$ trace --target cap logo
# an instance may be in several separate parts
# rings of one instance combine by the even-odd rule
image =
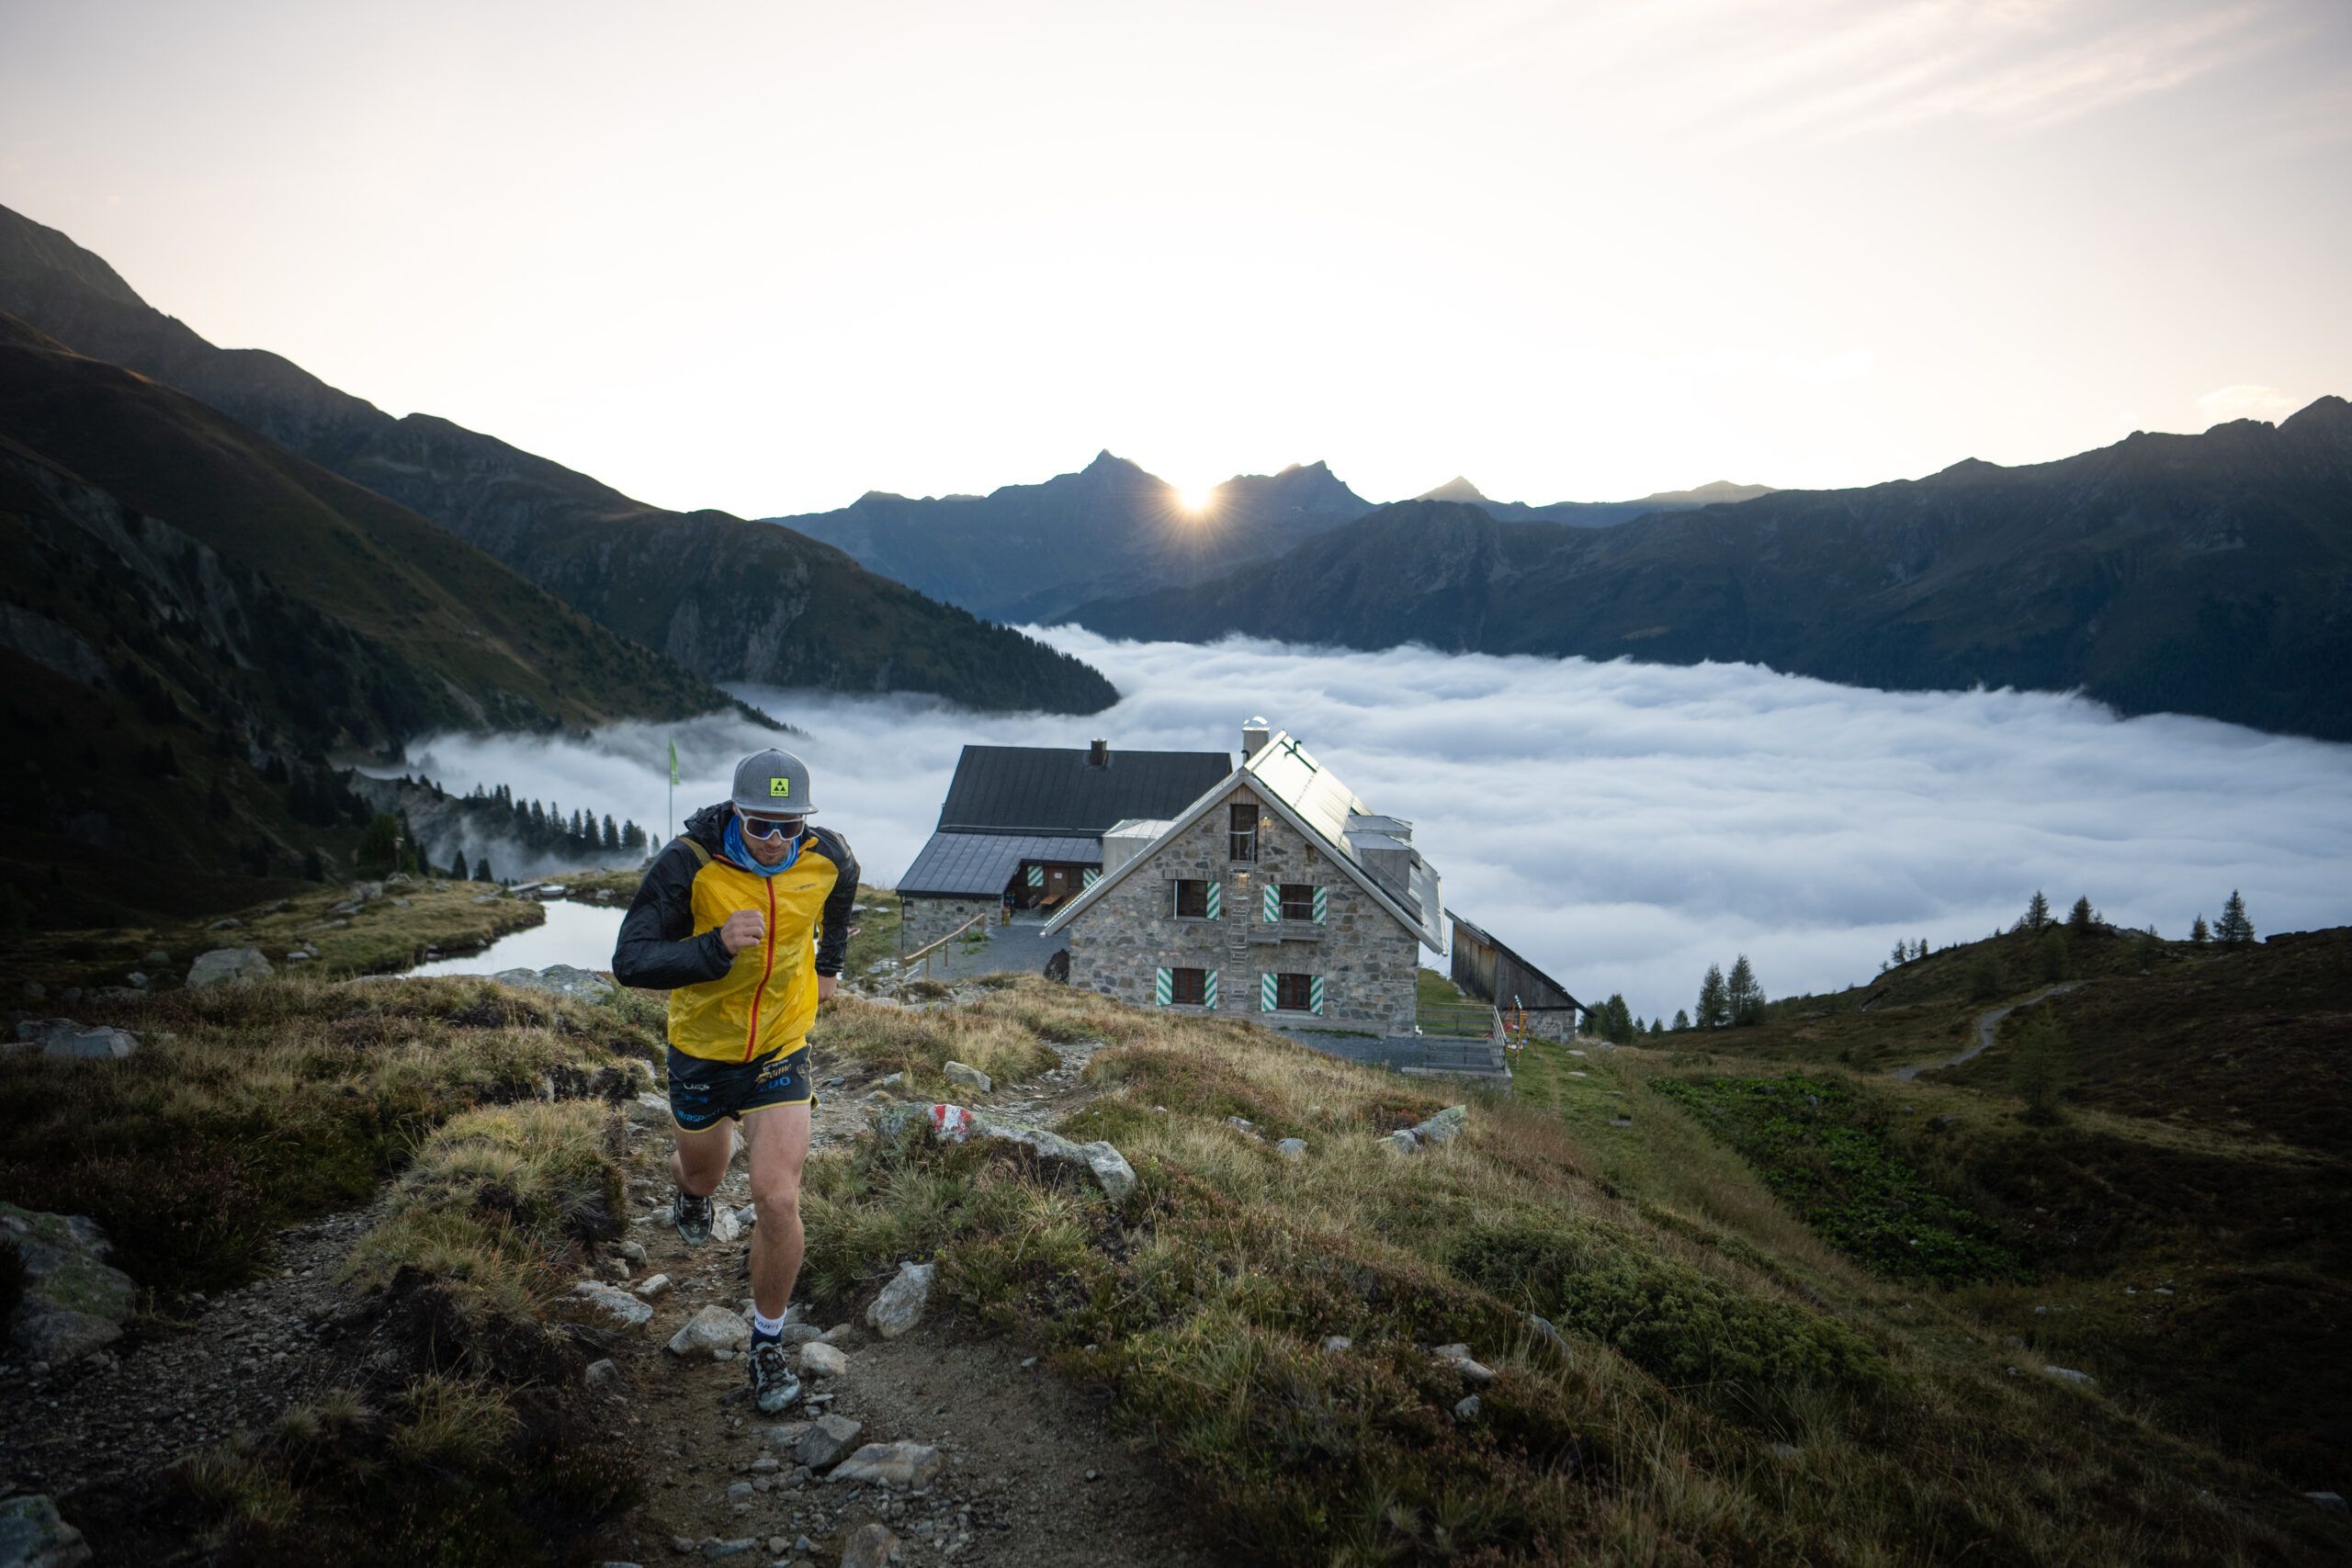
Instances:
[[[772,797],[785,798],[790,795],[790,778],[786,776],[771,777],[769,784],[769,793]]]

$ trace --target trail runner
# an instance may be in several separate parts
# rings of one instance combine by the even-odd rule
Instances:
[[[808,769],[792,753],[770,749],[741,761],[729,799],[696,811],[649,868],[620,928],[612,972],[625,986],[668,989],[668,1095],[678,1134],[669,1165],[676,1187],[673,1216],[685,1244],[698,1247],[711,1238],[712,1196],[732,1159],[736,1123],[743,1129],[756,1221],[750,1250],[754,1315],[747,1371],[757,1407],[771,1415],[790,1406],[802,1392],[780,1336],[805,1249],[798,1199],[814,1102],[808,1034],[820,1001],[832,997],[842,964],[859,868],[845,840],[835,831],[811,827]]]

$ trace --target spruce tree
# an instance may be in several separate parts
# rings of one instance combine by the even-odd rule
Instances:
[[[2256,940],[2256,931],[2247,914],[2241,894],[2234,888],[2224,904],[2223,911],[2215,931],[2219,941],[2225,945],[2245,945]]]
[[[2051,924],[2052,919],[2049,903],[2042,892],[2037,889],[2030,898],[2026,913],[2021,922],[2021,929],[2038,933]]]
[[[2091,903],[2086,895],[2078,898],[2071,909],[2068,919],[2068,926],[2077,933],[2088,932],[2098,918]]]
[[[473,880],[487,884],[494,883],[496,880],[486,856],[477,858],[473,872]]]
[[[620,847],[619,829],[613,817],[608,813],[604,816],[602,825],[601,847],[607,852],[617,852]]]
[[[2189,937],[2191,943],[2199,945],[2206,944],[2210,939],[2210,930],[2204,917],[2199,913],[2195,919],[2190,929]]]
[[[398,868],[399,829],[397,820],[389,814],[377,813],[368,820],[355,855],[355,869],[362,878],[379,878]]]
[[[1898,967],[1908,962],[1911,955],[1907,943],[1899,940],[1894,947],[1891,961],[1882,968]]]
[[[1744,953],[1737,955],[1727,983],[1725,999],[1731,1023],[1736,1026],[1746,1027],[1760,1024],[1764,1020],[1765,996],[1747,957]]]
[[[1697,1027],[1703,1030],[1724,1028],[1731,1021],[1726,987],[1720,965],[1711,964],[1707,969],[1698,998],[1695,1018]]]
[[[1653,1036],[1662,1034],[1664,1031],[1663,1022],[1657,1018],[1653,1016],[1647,1032]]]
[[[469,880],[468,863],[460,844],[454,852],[449,874],[452,879],[459,881]]]
[[[1686,1010],[1679,1009],[1669,1028],[1675,1032],[1685,1032],[1690,1028],[1690,1015]]]

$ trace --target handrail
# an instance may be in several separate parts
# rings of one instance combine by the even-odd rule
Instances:
[[[925,976],[929,975],[929,955],[937,949],[977,925],[986,924],[989,911],[982,911],[945,934],[915,952],[901,958],[899,967],[899,977],[902,982],[912,964],[919,959],[925,962]]]

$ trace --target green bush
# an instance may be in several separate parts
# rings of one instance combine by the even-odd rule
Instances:
[[[1734,1396],[1724,1403],[1743,1408],[1780,1404],[1798,1390],[1875,1385],[1886,1374],[1883,1361],[1861,1337],[1842,1325],[1795,1305],[1747,1293],[1600,1225],[1577,1222],[1554,1228],[1520,1224],[1474,1229],[1461,1236],[1447,1254],[1447,1266],[1458,1276],[1516,1305],[1543,1314],[1561,1329],[1606,1344],[1655,1376],[1690,1393],[1695,1384]]]
[[[2017,1272],[2018,1261],[1977,1216],[1940,1193],[1883,1142],[1851,1089],[1833,1080],[1793,1076],[1775,1078],[1730,1077],[1659,1080],[1652,1088],[1696,1113],[1702,1125],[1729,1144],[1755,1167],[1767,1186],[1837,1248],[1881,1273],[1952,1280],[2001,1277]]]

